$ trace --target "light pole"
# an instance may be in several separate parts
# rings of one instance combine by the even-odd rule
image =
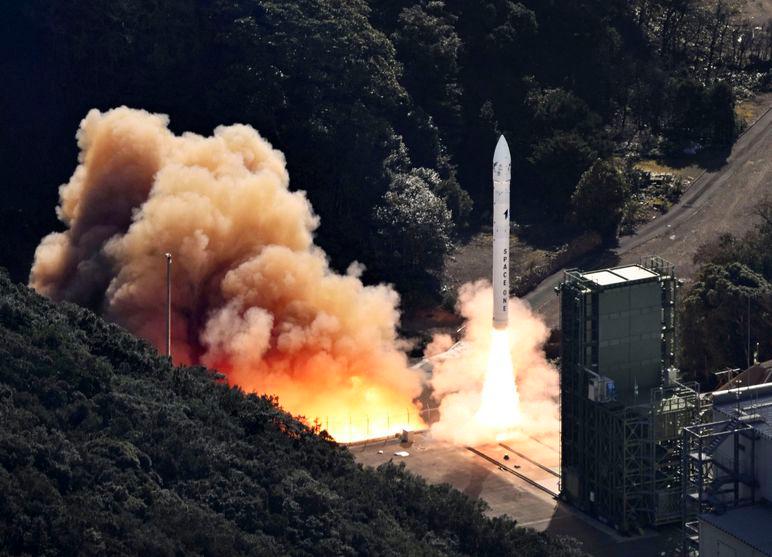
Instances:
[[[748,364],[745,369],[751,368],[751,296],[749,291],[748,296],[748,345],[747,356]]]
[[[166,356],[171,360],[171,279],[172,257],[171,253],[165,253],[166,263]]]

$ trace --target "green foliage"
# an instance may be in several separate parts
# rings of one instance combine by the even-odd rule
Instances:
[[[739,129],[734,110],[735,100],[731,87],[726,82],[717,82],[706,88],[693,78],[673,79],[667,86],[669,101],[672,108],[670,118],[666,126],[665,133],[675,148],[682,148],[687,142],[698,142],[705,145],[722,146],[732,145],[737,136]]]
[[[416,281],[430,282],[430,272],[441,270],[444,259],[450,248],[453,225],[451,214],[442,198],[434,193],[441,189],[441,180],[435,171],[419,169],[407,174],[394,174],[389,190],[384,196],[382,203],[375,208],[375,221],[380,240],[374,247],[382,255],[377,259],[387,264],[398,262],[399,267],[395,275],[400,278],[397,285],[409,292],[411,284],[415,290]]]
[[[706,117],[709,123],[708,128],[709,139],[712,144],[720,146],[725,146],[733,144],[739,132],[739,127],[735,113],[735,99],[731,86],[725,82],[717,82],[710,87],[706,94]]]
[[[403,84],[410,94],[414,103],[430,115],[446,143],[458,141],[462,126],[460,101],[461,95],[459,56],[462,42],[455,28],[458,19],[446,10],[444,3],[435,1],[424,5],[418,4],[402,9],[397,19],[397,26],[390,38],[395,46],[398,58],[404,65]]]
[[[286,154],[293,188],[306,191],[322,222],[316,238],[339,270],[360,259],[369,270],[367,280],[401,281],[397,274],[405,265],[375,218],[396,173],[408,175],[426,167],[437,173],[441,182],[431,190],[448,206],[456,229],[489,221],[491,154],[499,133],[505,133],[512,150],[515,194],[514,219],[522,223],[565,220],[578,179],[596,158],[609,158],[616,144],[647,134],[655,145],[663,134],[675,149],[690,143],[728,145],[736,135],[731,88],[712,70],[730,51],[713,39],[727,37],[725,12],[709,14],[698,3],[627,0],[481,0],[350,0],[189,0],[70,3],[30,0],[5,6],[0,44],[15,55],[7,60],[2,100],[13,107],[0,127],[0,178],[9,191],[0,232],[0,259],[18,279],[26,278],[36,241],[55,226],[56,187],[72,173],[77,155],[72,135],[87,109],[126,105],[169,114],[175,130],[209,134],[217,124],[250,123]],[[695,61],[708,64],[705,78],[692,71]]]
[[[390,463],[375,471],[356,464],[349,452],[282,411],[273,398],[249,395],[221,383],[213,373],[201,367],[173,367],[149,345],[73,304],[55,305],[22,286],[14,285],[0,273],[0,555],[308,556],[327,555],[580,555],[574,543],[517,527],[510,519],[484,517],[482,504],[445,485],[434,486]]]
[[[759,342],[762,355],[772,353],[772,287],[766,279],[741,263],[732,262],[724,265],[710,263],[702,267],[693,286],[683,301],[681,316],[681,366],[698,377],[709,382],[712,373],[728,367],[745,368],[749,359],[747,337],[749,310],[752,341],[751,352],[755,347],[755,341]]]
[[[615,237],[622,218],[628,193],[628,189],[622,174],[611,161],[598,160],[583,174],[571,199],[571,205],[572,209],[571,218],[573,222],[582,228],[596,231],[606,238],[611,238]]]
[[[543,185],[540,197],[553,212],[561,218],[566,215],[570,207],[571,197],[581,176],[590,166],[597,154],[579,134],[559,131],[535,145],[532,156],[528,159]]]
[[[558,130],[569,131],[591,132],[601,125],[600,117],[595,113],[591,111],[587,103],[572,93],[561,88],[535,90],[528,96],[528,103],[533,113],[534,124],[538,126],[541,131],[553,133]]]
[[[748,313],[750,309],[751,357],[758,343],[760,362],[772,357],[772,252],[769,248],[772,243],[772,197],[759,200],[756,212],[758,226],[739,239],[730,234],[723,234],[701,246],[694,257],[695,263],[702,265],[699,278],[687,295],[683,303],[683,317],[680,322],[682,354],[681,366],[693,375],[711,381],[711,373],[728,366],[744,368],[748,361]]]

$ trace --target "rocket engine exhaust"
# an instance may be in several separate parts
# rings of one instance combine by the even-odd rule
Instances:
[[[499,139],[495,149],[493,161],[493,256],[492,260],[493,304],[493,325],[495,329],[507,329],[508,323],[509,276],[510,191],[511,169],[511,157],[508,145],[503,135]]]
[[[365,285],[360,278],[362,267],[355,263],[343,274],[332,269],[325,254],[312,240],[319,221],[303,191],[291,191],[284,157],[252,128],[243,125],[219,126],[211,136],[171,133],[167,117],[122,107],[105,112],[90,110],[78,130],[79,164],[69,182],[60,188],[58,215],[67,229],[47,235],[37,249],[29,285],[54,300],[70,300],[90,307],[173,355],[175,364],[200,363],[220,370],[229,382],[251,392],[276,395],[285,410],[317,423],[340,442],[392,434],[406,427],[423,427],[414,401],[421,393],[421,374],[410,368],[397,332],[399,295],[387,285]],[[162,254],[174,255],[174,274],[168,275]]]

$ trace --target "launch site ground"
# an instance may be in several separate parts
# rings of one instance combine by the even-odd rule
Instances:
[[[375,467],[391,460],[396,463],[404,462],[408,470],[420,475],[431,483],[448,483],[470,497],[484,499],[489,506],[488,515],[493,516],[506,515],[516,520],[521,526],[558,535],[572,536],[583,544],[583,549],[593,555],[604,557],[630,556],[635,557],[671,555],[680,540],[681,530],[677,527],[646,531],[640,536],[624,537],[595,519],[557,500],[559,455],[555,447],[530,438],[472,447],[465,447],[435,441],[427,434],[416,433],[412,443],[402,443],[394,440],[350,447],[352,454],[362,464]],[[398,456],[394,453],[405,451],[409,456]]]

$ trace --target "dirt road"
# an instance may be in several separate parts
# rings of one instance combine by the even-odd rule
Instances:
[[[717,170],[706,172],[689,189],[669,212],[641,227],[635,235],[622,237],[616,249],[581,263],[581,267],[588,268],[638,262],[648,255],[658,255],[675,264],[678,275],[688,283],[694,270],[692,259],[696,250],[701,244],[723,232],[742,234],[753,226],[755,203],[765,195],[772,195],[772,110],[768,110],[738,139],[724,165]],[[556,326],[558,319],[558,304],[554,289],[562,277],[562,271],[547,278],[525,298],[543,315],[550,326]],[[772,107],[772,96],[764,99],[768,107]]]
[[[742,8],[743,15],[749,19],[753,23],[757,25],[763,25],[772,18],[772,0],[748,0]]]

